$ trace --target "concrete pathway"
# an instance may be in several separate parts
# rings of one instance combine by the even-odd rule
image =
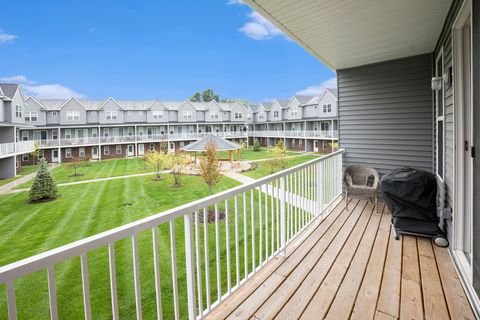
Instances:
[[[0,187],[0,194],[5,194],[9,193],[13,191],[12,189],[19,185],[29,181],[36,177],[37,172],[34,172],[27,175],[21,177]],[[48,170],[50,171],[58,166],[58,164],[52,164],[48,166]],[[25,188],[21,190],[25,191]]]

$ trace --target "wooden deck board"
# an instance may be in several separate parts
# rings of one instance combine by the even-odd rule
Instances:
[[[331,214],[322,221],[316,221],[307,232],[289,245],[286,257],[279,257],[270,262],[210,313],[206,318],[213,319],[233,318],[238,319],[296,319],[300,317],[307,319],[352,319],[475,319],[456,271],[447,249],[432,245],[429,239],[404,236],[399,241],[394,240],[390,225],[390,216],[385,207],[382,216],[375,216],[373,205],[364,201],[352,200],[349,211],[345,211],[342,204],[334,204]]]

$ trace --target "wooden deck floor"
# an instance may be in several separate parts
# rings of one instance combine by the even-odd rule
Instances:
[[[404,236],[398,241],[394,240],[390,224],[390,215],[383,204],[378,205],[382,214],[376,214],[372,203],[361,200],[352,200],[348,212],[342,203],[336,204],[329,215],[322,221],[316,221],[303,236],[288,247],[287,257],[277,257],[243,285],[208,315],[208,319],[299,319],[435,319],[475,319],[474,315],[465,294],[447,249],[432,245],[429,239]]]

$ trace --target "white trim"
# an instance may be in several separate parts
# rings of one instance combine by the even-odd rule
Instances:
[[[79,104],[86,110],[88,110],[85,107],[80,101],[73,97],[71,97],[58,108],[58,112],[60,110],[71,101],[73,100],[77,102]],[[51,111],[56,111],[54,110],[53,110]]]
[[[438,179],[443,183],[445,176],[445,139],[445,110],[445,86],[442,80],[442,86],[441,90],[442,94],[442,99],[439,103],[438,98],[439,94],[437,90],[434,93],[435,97],[434,102],[435,100],[435,126],[436,130],[435,135],[435,156],[436,154],[435,163],[435,173]],[[435,75],[443,77],[445,70],[444,51],[444,47],[442,46],[439,53],[435,59]],[[438,172],[439,167],[438,163],[439,155],[439,133],[438,127],[440,120],[442,123],[442,175],[441,177]],[[440,70],[437,70],[439,59],[441,62],[441,74],[437,75]],[[439,112],[439,108],[440,102],[442,107],[442,116],[438,116]]]
[[[125,110],[124,109],[113,97],[109,97],[106,101],[99,106],[97,110],[101,110],[109,101],[113,101],[121,110]]]

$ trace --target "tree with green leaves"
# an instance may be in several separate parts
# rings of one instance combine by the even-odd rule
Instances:
[[[257,152],[261,150],[261,147],[258,139],[256,138],[255,137],[253,147],[253,151]]]
[[[57,198],[58,190],[56,184],[48,169],[46,160],[42,158],[40,162],[40,166],[29,193],[30,202],[36,202],[50,200]]]
[[[174,183],[173,187],[180,187],[181,185],[181,177],[183,174],[186,167],[191,161],[189,157],[185,153],[185,152],[180,151],[176,151],[176,152],[168,154],[167,167],[169,167],[172,175],[174,179]]]
[[[193,102],[209,102],[214,100],[215,101],[220,101],[219,95],[215,93],[213,89],[207,89],[202,92],[197,92],[191,96],[189,100]]]
[[[191,96],[189,100],[193,102],[200,102],[202,101],[202,97],[201,93],[197,92]]]
[[[86,161],[85,158],[75,157],[74,157],[66,164],[70,167],[73,168],[74,172],[71,176],[70,174],[71,177],[81,176],[84,175],[77,172],[79,167]]]
[[[212,190],[215,185],[219,182],[221,176],[220,171],[220,163],[217,157],[217,150],[215,144],[210,142],[205,145],[205,158],[201,161],[200,165],[201,171],[201,175],[203,180],[207,185],[209,189],[209,193],[212,194]]]
[[[163,171],[168,160],[168,156],[166,152],[153,150],[148,152],[145,156],[145,160],[147,165],[148,166],[154,170],[155,170],[156,175],[156,179],[154,179],[158,181],[163,179],[161,177],[161,172]]]
[[[278,147],[280,151],[281,149],[285,155],[286,153],[286,149],[284,143],[282,139],[281,139],[277,141],[276,145],[277,149]]]
[[[32,158],[32,163],[35,165],[40,153],[40,147],[38,142],[36,140],[34,143],[34,150],[29,153],[29,154]]]
[[[276,167],[285,167],[285,161],[284,159],[286,155],[283,149],[282,149],[277,146],[268,149],[268,157],[267,162],[270,167],[270,173],[273,174],[275,170]]]

